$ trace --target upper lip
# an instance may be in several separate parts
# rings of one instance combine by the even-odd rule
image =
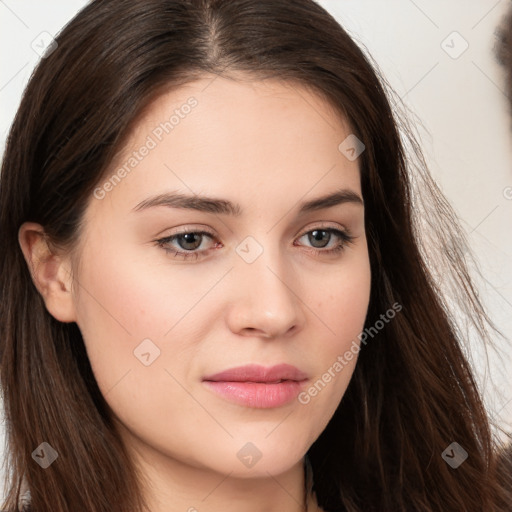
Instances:
[[[232,368],[215,374],[204,377],[203,380],[210,381],[249,382],[278,382],[282,380],[286,380],[301,381],[307,379],[307,375],[294,366],[287,364],[281,364],[270,367],[265,367],[260,365],[252,364]]]

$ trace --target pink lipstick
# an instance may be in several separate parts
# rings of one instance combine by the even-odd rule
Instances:
[[[294,400],[308,379],[306,374],[295,367],[287,364],[280,364],[272,367],[266,367],[258,365],[248,365],[229,369],[216,374],[204,377],[203,381],[208,388],[229,400],[242,405],[255,408],[273,408],[281,406]]]

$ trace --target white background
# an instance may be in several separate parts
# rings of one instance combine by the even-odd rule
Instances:
[[[384,75],[409,108],[422,120],[426,135],[422,137],[423,148],[434,177],[457,211],[480,263],[484,279],[479,279],[478,286],[493,319],[509,341],[497,340],[500,358],[491,353],[490,366],[486,371],[479,352],[474,354],[475,365],[489,409],[512,432],[512,235],[512,199],[507,199],[504,192],[512,183],[512,117],[509,118],[503,71],[494,58],[495,31],[511,2],[505,0],[324,0],[320,2],[375,59]],[[2,150],[23,90],[39,57],[31,46],[43,31],[55,35],[86,2],[82,0],[50,1],[0,0],[0,63],[0,142]],[[467,49],[458,56],[467,44]]]

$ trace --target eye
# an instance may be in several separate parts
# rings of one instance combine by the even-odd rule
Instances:
[[[300,239],[306,237],[307,241],[312,244],[311,252],[317,255],[324,254],[333,254],[341,252],[348,245],[354,241],[355,237],[350,234],[348,230],[342,230],[333,228],[321,227],[306,232],[298,238]],[[333,239],[339,239],[331,248],[325,249]]]
[[[214,238],[213,234],[206,231],[183,231],[161,239],[156,240],[157,245],[163,248],[168,253],[174,253],[174,256],[186,259],[191,257],[196,259],[208,251],[206,248],[201,251],[196,250],[201,246],[205,238],[215,239]],[[173,242],[177,244],[178,248],[169,248],[169,244],[173,243]]]
[[[176,258],[188,259],[191,258],[197,259],[206,255],[211,248],[204,248],[198,251],[203,245],[204,239],[216,240],[215,236],[211,233],[203,230],[199,231],[187,230],[154,241],[157,245],[165,250],[167,254],[175,253],[172,255]],[[353,243],[355,237],[350,234],[348,230],[343,230],[325,227],[320,227],[308,231],[302,234],[298,239],[299,240],[306,237],[307,241],[313,245],[307,251],[317,255],[328,255],[341,252],[348,244]],[[337,239],[334,245],[326,249],[331,241]],[[221,243],[217,241],[212,248],[221,246]]]

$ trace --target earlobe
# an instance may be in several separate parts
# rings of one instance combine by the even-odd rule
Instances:
[[[72,281],[71,269],[67,258],[54,252],[50,248],[45,235],[44,229],[39,223],[25,222],[18,231],[18,240],[34,284],[44,300],[47,310],[53,317],[62,322],[71,322],[76,321],[75,311],[71,287]]]

